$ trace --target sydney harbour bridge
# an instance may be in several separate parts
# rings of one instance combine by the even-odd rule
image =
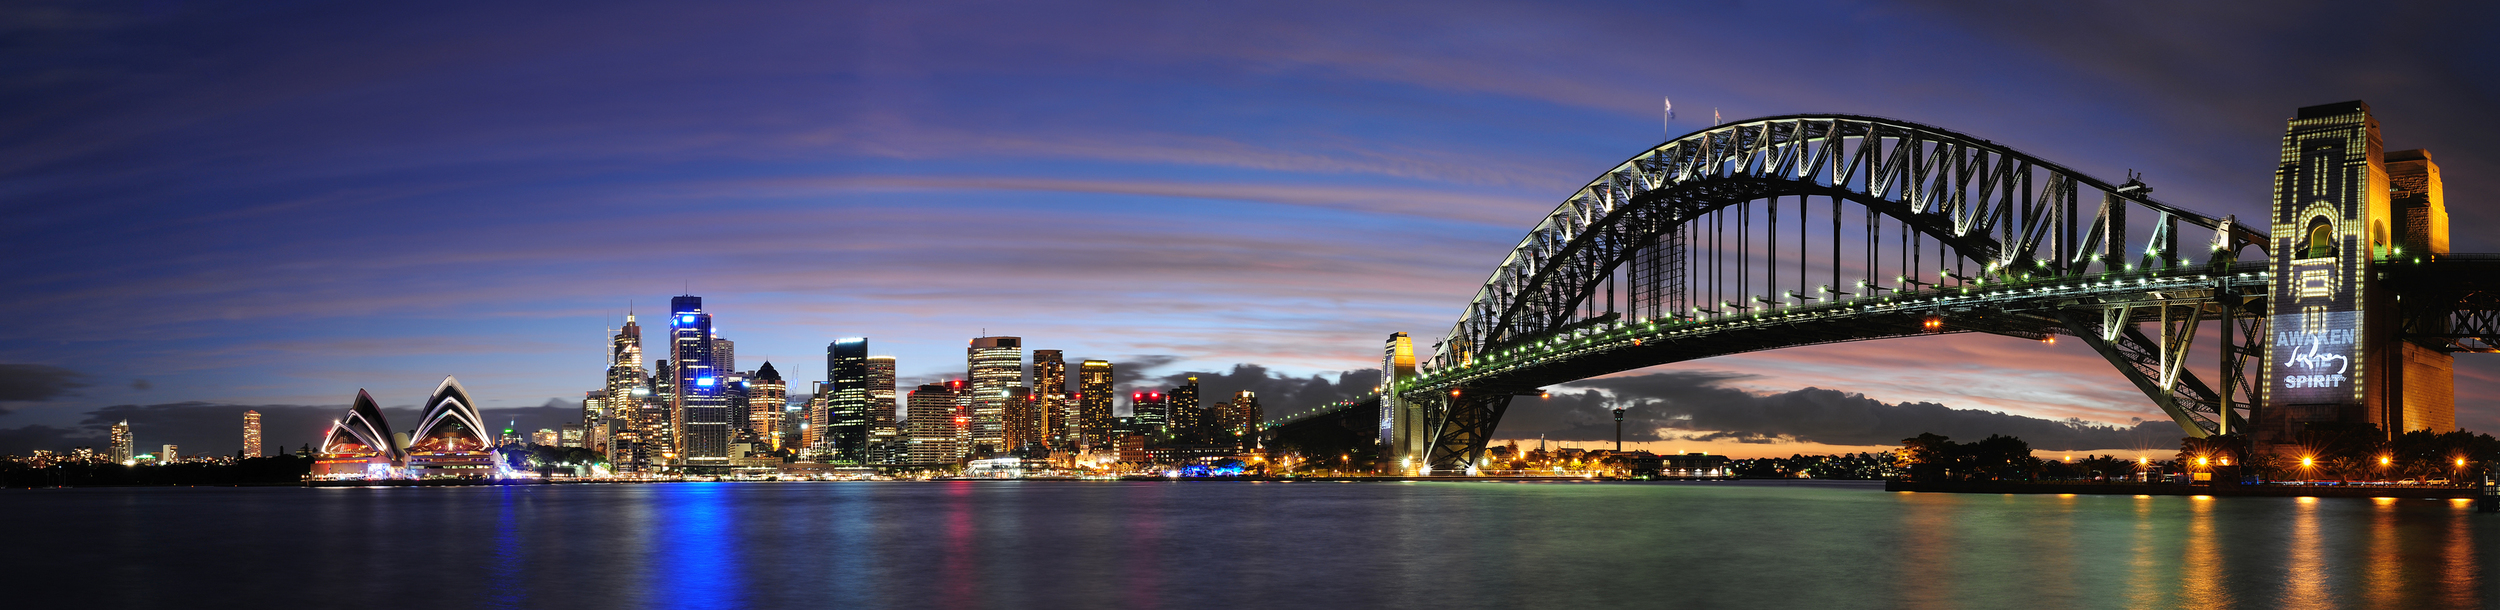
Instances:
[[[2300,108],[2285,132],[2270,219],[2219,217],[2160,200],[2138,179],[2113,183],[1969,134],[1899,120],[1849,115],[1778,116],[1716,125],[1641,151],[1568,197],[1522,238],[1423,357],[1404,332],[1391,335],[1384,349],[1384,385],[1365,397],[1309,409],[1270,423],[1279,434],[1338,433],[1375,438],[1389,468],[1456,475],[1479,463],[1513,398],[1537,395],[1546,386],[1658,365],[1740,353],[1831,343],[1974,332],[2047,341],[2070,336],[2096,351],[2189,437],[2244,433],[2261,449],[2286,446],[2310,422],[2370,423],[2387,432],[2454,429],[2453,354],[2500,349],[2500,255],[2451,254],[2439,171],[2426,151],[2385,151],[2368,105],[2350,102]],[[2186,366],[2202,326],[2209,337],[2217,378],[2205,379]]]

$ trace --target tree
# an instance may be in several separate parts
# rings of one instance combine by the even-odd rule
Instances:
[[[1902,441],[1903,449],[1897,454],[1903,462],[1902,467],[1909,472],[1911,480],[1942,480],[1950,475],[1952,463],[1958,452],[1958,445],[1950,441],[1949,437],[1924,432],[1919,435]]]

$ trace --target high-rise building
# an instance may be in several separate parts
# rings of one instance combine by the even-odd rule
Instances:
[[[955,393],[948,384],[923,384],[907,396],[906,441],[909,445],[907,462],[914,465],[938,465],[950,463],[956,458],[957,414]]]
[[[747,378],[749,412],[748,421],[749,430],[763,445],[775,450],[782,448],[781,427],[787,400],[787,383],[768,360]]]
[[[1114,368],[1111,362],[1100,360],[1084,360],[1079,366],[1078,379],[1079,393],[1074,400],[1079,403],[1078,426],[1080,438],[1079,443],[1091,450],[1108,448],[1113,426]]]
[[[897,420],[897,404],[896,358],[892,356],[873,356],[868,359],[868,420],[871,431],[883,428],[891,428]]]
[[[243,455],[246,459],[263,457],[261,417],[256,411],[247,410],[244,416]]]
[[[1132,416],[1136,422],[1134,432],[1150,435],[1169,431],[1169,404],[1166,396],[1158,391],[1132,392]]]
[[[803,452],[813,460],[817,456],[822,455],[829,459],[832,443],[828,440],[831,427],[832,415],[831,403],[833,392],[829,381],[812,382],[811,394],[805,408],[808,422],[803,434],[804,438],[802,444]]]
[[[1006,388],[1003,407],[1005,431],[1001,452],[1020,452],[1046,445],[1047,441],[1029,388],[1019,385]]]
[[[1225,424],[1229,431],[1240,435],[1245,449],[1255,448],[1263,429],[1264,415],[1255,392],[1248,390],[1240,390],[1235,394],[1228,411]]]
[[[976,447],[984,447],[995,452],[1011,451],[1008,427],[1008,388],[1023,386],[1022,346],[1020,337],[981,337],[972,340],[967,350],[967,361],[971,412],[970,443]]]
[[[646,449],[635,444],[652,440],[646,434],[652,424],[641,417],[642,406],[650,397],[650,377],[643,367],[642,331],[634,314],[629,312],[624,325],[612,337],[600,409],[596,420],[584,420],[590,436],[589,445],[609,456],[611,466],[619,470],[636,470],[640,461],[635,457],[646,453]]]
[[[1034,406],[1041,420],[1040,424],[1044,431],[1042,441],[1055,448],[1066,449],[1077,436],[1075,404],[1068,400],[1067,370],[1062,350],[1033,350],[1031,370]]]
[[[125,419],[110,427],[109,432],[111,451],[110,459],[115,462],[127,462],[133,459],[135,455],[133,438],[128,421]]]
[[[179,461],[180,455],[178,445],[172,444],[166,444],[162,446],[162,450],[158,457],[160,463],[167,463]]]
[[[1207,419],[1200,404],[1198,380],[1196,376],[1188,376],[1185,384],[1173,388],[1167,395],[1168,411],[1169,411],[1167,427],[1177,436],[1195,434],[1205,429]]]
[[[730,340],[719,337],[717,327],[709,331],[713,334],[712,346],[714,371],[735,371],[734,343]]]
[[[826,377],[830,385],[830,397],[827,403],[829,420],[826,442],[836,464],[864,464],[864,455],[871,428],[869,410],[871,386],[868,367],[868,341],[865,337],[839,338],[828,345]]]
[[[806,447],[805,440],[805,433],[808,423],[806,417],[808,410],[805,405],[792,404],[786,407],[781,415],[782,422],[779,428],[779,447],[803,453]]]
[[[704,311],[701,297],[686,295],[672,298],[672,357],[674,366],[675,402],[671,407],[676,429],[678,463],[690,471],[707,473],[726,472],[729,466],[729,446],[732,439],[734,417],[728,404],[725,384],[728,371],[715,367],[713,350],[719,338],[713,333],[713,317]]]
[[[759,441],[751,431],[751,399],[752,390],[748,373],[723,370],[721,395],[730,415],[730,435],[732,444],[743,442],[753,445]],[[733,447],[731,457],[738,457]]]
[[[586,428],[578,424],[562,424],[558,429],[558,436],[557,447],[576,448],[585,447],[586,437]]]
[[[562,440],[558,432],[553,429],[543,428],[531,434],[530,442],[535,445],[553,447],[560,447]]]

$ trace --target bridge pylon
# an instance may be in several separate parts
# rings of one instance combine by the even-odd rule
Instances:
[[[2447,223],[2438,170],[2425,151],[2384,152],[2378,124],[2366,102],[2354,101],[2302,108],[2289,120],[2275,177],[2272,262],[2274,282],[2268,323],[2272,330],[2262,377],[2266,385],[2254,436],[2257,444],[2284,454],[2299,451],[2299,432],[2315,423],[2372,424],[2390,436],[2413,430],[2454,430],[2453,356],[2445,350],[2405,340],[2398,296],[2385,281],[2388,271],[2448,254]]]

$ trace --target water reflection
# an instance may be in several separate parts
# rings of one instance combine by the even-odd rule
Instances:
[[[657,576],[653,597],[660,608],[741,607],[746,596],[741,581],[743,541],[737,539],[728,499],[731,483],[681,483],[655,486],[657,499],[662,508],[654,537],[660,541],[653,571]]]
[[[2479,608],[2493,598],[2480,551],[2500,546],[2500,516],[2476,514],[2469,503],[2411,500],[1888,494],[1865,487],[1784,487],[1771,483],[1706,485],[868,483],[856,484],[689,484],[397,490],[253,489],[214,491],[119,489],[19,492],[0,498],[0,521],[33,525],[12,531],[10,551],[38,559],[15,569],[10,607],[195,607],[202,591],[249,590],[263,606],[336,606],[338,600],[406,600],[418,605],[631,608],[746,607],[1556,607],[2275,608]],[[44,587],[41,583],[105,583],[103,587]]]
[[[2186,550],[2182,558],[2184,574],[2183,600],[2189,607],[2204,608],[2229,608],[2232,602],[2222,579],[2222,554],[2219,548],[2223,541],[2217,540],[2215,518],[2216,501],[2213,497],[2200,495],[2191,498]]]

